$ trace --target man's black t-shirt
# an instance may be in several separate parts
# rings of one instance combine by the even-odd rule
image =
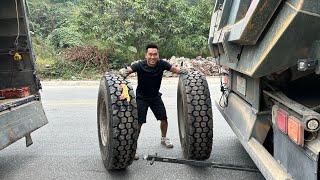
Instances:
[[[159,91],[161,83],[164,70],[170,71],[169,70],[171,69],[172,65],[168,63],[169,62],[160,59],[155,67],[149,67],[146,60],[145,60],[137,62],[131,65],[131,70],[132,68],[133,72],[137,72],[138,80],[137,92],[137,97],[146,98],[151,98],[159,96]]]

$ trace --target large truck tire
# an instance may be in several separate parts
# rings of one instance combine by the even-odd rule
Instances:
[[[184,75],[180,75],[178,86],[177,97],[178,120],[180,141],[183,152],[185,158],[189,159],[202,160],[208,159],[210,156],[212,148],[213,127],[212,114],[212,108],[211,103],[210,94],[207,81],[204,75],[198,71],[194,71]]]
[[[101,78],[98,96],[97,113],[98,134],[100,150],[104,165],[107,170],[124,169],[132,163],[136,152],[138,135],[137,106],[133,89],[127,80],[124,80],[121,76],[109,73],[107,73]],[[122,95],[122,85],[126,85],[128,88],[128,93],[130,97],[130,100],[125,99],[121,100],[120,96]]]

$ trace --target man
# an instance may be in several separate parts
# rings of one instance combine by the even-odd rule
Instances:
[[[167,118],[166,110],[161,97],[162,94],[159,91],[161,83],[164,70],[166,70],[178,74],[187,72],[185,71],[173,66],[167,62],[159,59],[159,53],[158,46],[154,44],[149,44],[146,48],[145,60],[131,65],[130,67],[124,68],[120,70],[120,74],[126,78],[130,73],[137,72],[138,80],[138,85],[136,91],[136,98],[138,113],[139,132],[144,123],[146,123],[146,117],[149,106],[157,120],[161,121],[160,128],[162,137],[161,138],[161,144],[168,148],[173,148],[173,144],[168,137],[166,137],[168,125]],[[136,155],[135,159],[138,159],[138,156]]]

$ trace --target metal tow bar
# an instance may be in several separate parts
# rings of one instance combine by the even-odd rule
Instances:
[[[223,169],[227,169],[241,171],[256,172],[260,172],[257,168],[253,167],[243,166],[231,164],[225,164],[213,162],[204,161],[200,161],[183,159],[174,158],[164,157],[157,156],[157,154],[155,155],[148,155],[144,157],[145,160],[150,161],[150,165],[153,165],[155,161],[161,162],[172,163],[181,164],[185,164],[195,166],[206,167],[210,167]]]

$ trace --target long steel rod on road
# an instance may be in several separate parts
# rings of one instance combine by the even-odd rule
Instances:
[[[174,158],[166,157],[162,157],[155,155],[148,155],[144,157],[145,160],[150,161],[151,161],[150,163],[152,166],[155,161],[161,162],[172,163],[181,164],[185,164],[194,166],[209,167],[224,169],[236,170],[241,171],[256,172],[260,172],[257,168],[253,167],[244,166],[231,164],[220,163],[204,161],[200,161],[183,159]]]

